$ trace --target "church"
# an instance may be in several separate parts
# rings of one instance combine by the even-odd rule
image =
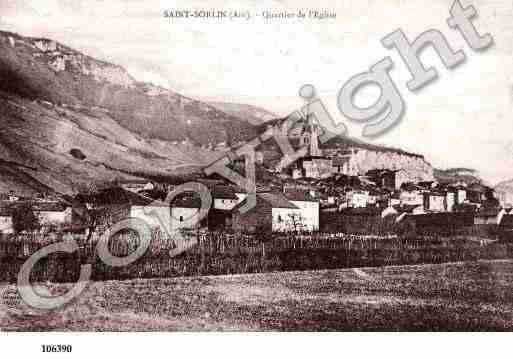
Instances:
[[[320,126],[314,121],[309,119],[307,123],[302,126],[295,128],[290,134],[290,141],[293,146],[297,148],[307,148],[307,154],[303,157],[297,160],[289,169],[290,173],[294,179],[303,178],[324,179],[332,176],[336,174],[357,175],[357,170],[351,160],[354,151],[348,153],[338,154],[335,156],[328,156],[323,153],[319,146],[319,137],[321,133]]]

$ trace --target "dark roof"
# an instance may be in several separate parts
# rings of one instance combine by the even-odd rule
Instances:
[[[171,207],[176,208],[198,208],[198,210],[201,206],[201,199],[195,196],[183,196],[175,198],[172,202],[172,203]]]
[[[237,200],[238,198],[235,193],[235,188],[231,186],[225,185],[215,185],[211,187],[210,188],[211,194],[213,199],[226,199]]]
[[[315,197],[311,196],[309,192],[305,191],[302,191],[294,189],[286,189],[284,193],[285,198],[289,200],[290,201],[305,201],[314,202],[318,201]]]
[[[297,209],[299,208],[289,201],[282,193],[276,192],[262,192],[256,194],[256,198],[257,206],[266,205],[272,208],[280,208]],[[231,211],[238,211],[241,207],[246,205],[248,198],[246,199],[234,207]]]
[[[484,193],[490,189],[490,188],[481,184],[477,183],[472,183],[468,188],[469,190],[477,192]]]
[[[152,199],[130,191],[124,189],[119,187],[115,187],[101,190],[95,194],[89,195],[77,195],[76,199],[83,203],[91,203],[98,206],[119,205],[141,206],[145,206],[151,204],[156,201]]]
[[[418,186],[412,183],[410,183],[406,182],[406,183],[401,184],[400,189],[406,191],[410,192],[412,191],[419,190],[423,189]]]
[[[439,190],[431,190],[425,193],[426,194],[430,196],[445,196],[445,193]]]
[[[64,203],[55,201],[49,202],[27,201],[0,201],[0,215],[9,215],[13,212],[16,207],[24,205],[30,206],[31,210],[38,212],[42,211],[53,212],[61,212],[65,210],[70,206]]]
[[[265,192],[263,193],[258,193],[257,196],[257,203],[259,199],[260,199],[266,202],[272,206],[274,208],[284,208],[297,209],[298,207],[291,203],[283,194],[278,192],[274,193],[269,192]]]
[[[34,211],[38,211],[57,212],[61,212],[63,211],[70,206],[68,206],[60,202],[33,202],[31,204]]]

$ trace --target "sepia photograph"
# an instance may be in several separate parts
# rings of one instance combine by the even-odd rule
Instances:
[[[266,0],[262,1],[0,0],[0,341],[9,341],[14,332],[33,333],[26,342],[35,357],[76,357],[77,346],[65,338],[71,333],[94,333],[100,340],[113,333],[142,333],[125,341],[144,340],[144,333],[252,333],[255,347],[277,332],[297,333],[291,343],[308,343],[298,332],[348,333],[336,338],[349,341],[355,331],[366,343],[379,333],[401,332],[403,340],[412,332],[507,332],[513,329],[513,78],[513,2],[505,0],[410,0],[318,1]],[[39,336],[54,332],[63,333],[62,341]]]

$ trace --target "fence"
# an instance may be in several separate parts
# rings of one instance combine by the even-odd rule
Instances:
[[[412,236],[388,235],[384,236],[325,233],[290,235],[273,235],[263,243],[254,236],[214,232],[190,232],[188,236],[197,238],[198,242],[191,250],[177,257],[170,257],[168,253],[174,244],[156,232],[150,247],[144,256],[129,266],[114,268],[102,263],[95,252],[99,237],[94,237],[89,240],[84,236],[73,236],[81,248],[73,254],[55,253],[39,261],[31,274],[32,281],[45,281],[70,282],[77,281],[81,264],[89,263],[93,265],[93,280],[101,280],[223,274],[246,273],[273,271],[327,269],[351,267],[435,263],[484,259],[496,259],[513,258],[513,244],[496,242],[488,245],[468,240],[466,236],[443,237],[438,235]],[[20,268],[30,255],[46,245],[64,240],[62,235],[23,235],[0,238],[0,281],[15,282]],[[109,241],[109,247],[112,253],[118,256],[126,256],[137,247],[138,238],[129,232],[121,233]]]

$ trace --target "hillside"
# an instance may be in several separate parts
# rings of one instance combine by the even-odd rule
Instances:
[[[0,163],[6,170],[0,172],[0,190],[13,189],[24,194],[33,189],[37,191],[52,189],[62,193],[72,193],[78,183],[89,183],[99,180],[110,180],[114,178],[155,177],[170,177],[200,169],[206,163],[216,158],[216,153],[187,144],[172,145],[168,142],[156,139],[146,139],[122,127],[106,113],[100,110],[76,110],[39,101],[32,101],[0,92],[0,105],[3,110],[0,114],[0,122],[4,126],[0,136]]]
[[[255,135],[255,129],[248,123],[206,104],[149,84],[136,82],[122,67],[92,58],[51,40],[25,37],[6,32],[0,32],[0,105],[2,109],[0,119],[3,129],[0,135],[0,192],[14,191],[22,195],[45,192],[73,193],[78,184],[117,178],[173,178],[179,175],[196,172],[219,156],[213,149],[219,144],[227,145]]]
[[[60,193],[73,193],[79,184],[100,180],[137,177],[161,179],[170,179],[197,172],[217,158],[230,146],[239,145],[245,140],[253,138],[277,121],[273,113],[255,106],[220,102],[208,104],[151,84],[138,82],[120,66],[95,59],[49,39],[23,37],[13,33],[0,31],[0,105],[3,110],[0,114],[0,123],[4,126],[0,136],[0,193],[12,190],[21,194],[56,191]],[[334,152],[355,148],[366,150],[359,160],[364,168],[382,167],[400,168],[404,165],[423,178],[432,174],[432,168],[421,155],[409,153],[398,149],[369,144],[349,137],[338,137],[323,146],[325,150]]]
[[[279,116],[263,108],[251,105],[245,104],[222,102],[210,102],[209,104],[222,111],[226,113],[234,116],[248,122],[253,125],[257,126],[272,120],[278,118]]]
[[[123,67],[95,59],[54,41],[46,39],[24,37],[8,32],[0,32],[0,90],[33,100],[39,99],[58,104],[83,107],[99,107],[106,110],[110,116],[121,125],[140,135],[171,141],[180,141],[187,140],[199,146],[214,146],[221,142],[234,143],[255,135],[254,130],[250,124],[207,104],[150,84],[136,82]],[[205,127],[210,128],[207,134]]]

